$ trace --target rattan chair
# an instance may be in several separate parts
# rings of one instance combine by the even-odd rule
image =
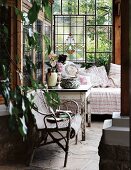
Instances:
[[[31,92],[28,94],[32,94],[34,97],[34,102],[37,108],[38,109],[32,109],[32,113],[33,113],[36,120],[36,125],[37,133],[38,138],[37,138],[34,146],[34,150],[39,147],[47,144],[56,143],[65,151],[65,154],[64,167],[66,167],[68,154],[69,146],[69,140],[74,137],[76,136],[76,143],[77,141],[77,135],[78,131],[81,126],[81,117],[79,113],[79,107],[77,103],[78,102],[72,101],[74,100],[66,101],[60,105],[62,106],[54,113],[51,111],[50,106],[49,108],[45,99],[44,93],[42,90],[38,90],[36,91]],[[32,154],[30,162],[31,164],[33,157],[34,154]],[[58,136],[56,138],[56,131],[59,135],[59,139]],[[48,138],[52,138],[51,139],[49,142]],[[62,139],[65,142],[61,142]],[[64,133],[66,135],[63,135],[63,131]],[[55,131],[55,135],[54,133]]]

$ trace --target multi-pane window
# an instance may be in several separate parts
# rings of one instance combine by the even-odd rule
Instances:
[[[32,62],[35,63],[36,67],[36,75],[33,76],[40,82],[44,81],[43,80],[43,22],[39,20],[37,20],[34,25],[29,25],[25,23],[24,22],[23,29],[23,66],[24,82],[22,83],[27,84],[31,83],[27,81],[29,80],[28,78],[29,74],[33,74],[32,73],[28,73],[26,67],[26,57],[29,57]],[[28,34],[33,35],[36,31],[38,36],[37,39],[38,37],[38,42],[36,51],[29,46],[28,38]]]
[[[112,44],[113,40],[112,33],[112,0],[71,0],[73,1],[67,0],[54,0],[53,13],[54,18],[53,22],[54,30],[54,51],[58,54],[67,54],[68,56],[68,60],[73,60],[73,61],[90,63],[91,62],[95,63],[97,62],[101,64],[107,61],[108,61],[109,57],[112,57]],[[73,49],[72,53],[68,53],[68,48]],[[70,39],[72,38],[74,39],[71,43]]]
[[[44,24],[44,35],[46,39],[48,42],[48,44],[46,41],[45,46],[45,61],[48,61],[48,45],[51,44],[51,23],[47,21],[45,21]]]
[[[35,28],[38,33],[38,46],[37,51],[35,57],[35,62],[37,66],[36,73],[36,79],[40,82],[42,82],[42,78],[43,74],[42,75],[43,71],[43,25],[42,21],[38,20],[37,21],[35,24]]]
[[[84,49],[85,47],[85,16],[55,16],[55,25],[54,29],[55,35],[55,52],[59,54],[64,54],[68,55],[70,60],[83,60],[83,58],[85,55]]]

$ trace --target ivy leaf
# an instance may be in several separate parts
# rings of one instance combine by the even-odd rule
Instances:
[[[24,115],[22,118],[19,118],[20,122],[19,123],[19,128],[18,129],[20,133],[23,137],[26,135],[27,135],[27,128],[25,120],[25,119]]]
[[[3,31],[7,39],[9,33],[8,28],[5,26],[3,26]]]
[[[21,17],[22,21],[25,21],[25,19],[22,11],[15,7],[15,13],[16,15]]]
[[[29,46],[34,46],[35,45],[35,41],[33,35],[32,37],[28,36],[28,40]]]
[[[51,50],[52,50],[50,44],[48,47],[48,54],[50,54]]]
[[[31,84],[32,86],[35,90],[38,89],[39,85],[37,81],[33,79],[31,79]]]
[[[45,8],[45,15],[47,18],[47,19],[51,20],[51,7],[49,5],[45,5],[44,10]]]
[[[34,1],[31,8],[30,9],[28,13],[28,17],[30,21],[30,24],[32,24],[37,20],[39,11],[40,10],[40,6]]]
[[[50,91],[46,92],[45,93],[46,100],[49,106],[53,108],[53,110],[56,110],[60,104],[60,99],[58,95],[59,94],[54,91],[48,92]]]
[[[42,0],[42,4],[45,8],[46,5],[48,5],[49,1],[50,0]]]

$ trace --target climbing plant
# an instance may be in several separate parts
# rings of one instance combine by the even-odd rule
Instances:
[[[33,101],[33,97],[32,95],[29,99],[27,96],[28,91],[31,90],[35,90],[39,88],[41,88],[44,90],[47,101],[49,105],[56,109],[60,102],[57,93],[48,92],[48,91],[43,83],[39,83],[33,76],[36,71],[36,65],[31,61],[30,56],[27,55],[25,59],[26,59],[26,72],[28,75],[26,78],[29,83],[28,86],[24,85],[17,85],[15,88],[11,86],[10,72],[8,64],[11,63],[16,69],[16,73],[19,77],[21,79],[25,78],[21,71],[17,66],[17,63],[11,59],[9,50],[7,52],[8,40],[9,39],[8,32],[9,32],[8,28],[5,24],[3,27],[5,29],[0,29],[0,36],[6,35],[5,38],[5,51],[3,52],[7,53],[7,55],[9,59],[9,63],[7,64],[6,62],[1,64],[0,75],[0,90],[4,99],[6,105],[8,109],[10,115],[9,118],[9,127],[14,131],[18,130],[18,131],[24,140],[28,134],[28,124],[29,126],[31,120],[33,120],[34,125],[35,124],[35,120],[32,114],[31,113],[31,109],[33,108],[37,109],[34,104]],[[36,1],[31,0],[30,2],[32,5],[27,14],[28,18],[28,24],[30,25],[34,23],[37,19],[38,18],[38,14],[41,10],[45,10],[46,15],[48,16],[49,11],[49,4],[48,0],[34,0]],[[34,49],[36,52],[38,48],[38,35],[36,31],[34,34],[30,34],[30,32],[28,32],[28,44],[29,48]],[[16,15],[20,17],[22,22],[24,22],[25,18],[23,12],[15,6],[14,5],[15,13]],[[6,7],[8,5],[6,0],[1,0],[0,2],[0,6],[4,6]],[[50,53],[50,46],[51,45],[47,44],[48,49],[48,53]]]

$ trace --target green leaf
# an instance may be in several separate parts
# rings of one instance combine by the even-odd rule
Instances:
[[[21,118],[19,118],[19,125],[18,129],[20,133],[23,137],[26,135],[27,135],[27,125],[26,127],[25,117],[24,116]]]
[[[45,5],[44,10],[45,8],[45,17],[51,21],[51,16],[52,18],[51,11],[51,7],[49,5]]]
[[[7,27],[5,26],[3,26],[3,31],[5,34],[7,38],[9,33],[9,32]]]
[[[22,11],[15,7],[15,13],[16,15],[21,17],[22,21],[25,21],[25,19],[23,15],[23,12]]]
[[[53,110],[56,110],[60,104],[60,99],[58,95],[59,94],[54,91],[50,91],[52,92],[45,92],[45,94],[46,100],[49,106],[53,108]]]
[[[34,1],[31,8],[30,9],[28,13],[28,17],[30,22],[30,24],[32,24],[37,20],[39,11],[40,10],[40,6],[35,2],[37,1]]]
[[[35,88],[35,90],[38,89],[39,85],[40,84],[36,81],[37,80],[31,79],[31,84],[34,90]]]
[[[49,0],[42,0],[42,4],[44,7],[49,4]]]

